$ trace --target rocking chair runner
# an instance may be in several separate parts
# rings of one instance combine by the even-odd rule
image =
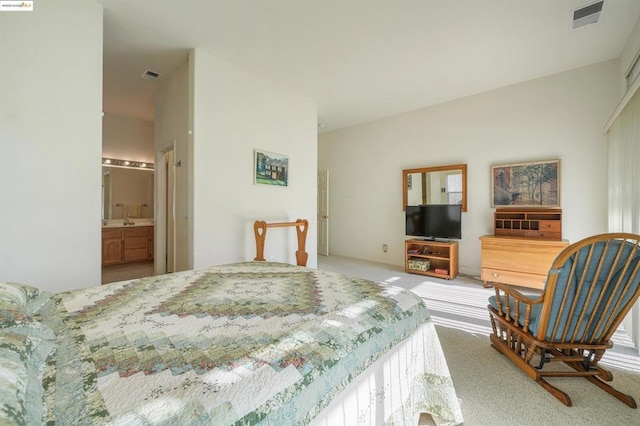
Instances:
[[[567,406],[573,405],[568,395],[545,380],[544,377],[581,376],[634,409],[638,406],[632,397],[617,390],[605,382],[613,380],[612,374],[600,366],[599,362],[606,350],[612,347],[611,337],[640,294],[640,236],[626,233],[613,233],[593,236],[573,244],[563,250],[553,262],[542,294],[536,298],[527,297],[508,285],[496,283],[487,283],[495,288],[496,296],[490,297],[488,306],[493,332],[490,338],[492,346],[511,360],[531,378]],[[552,362],[562,362],[573,369],[551,370],[545,369]]]

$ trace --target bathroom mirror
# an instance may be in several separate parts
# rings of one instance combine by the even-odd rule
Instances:
[[[434,204],[461,204],[463,213],[467,211],[467,164],[445,165],[444,166],[408,169],[403,170],[403,210],[409,205]]]
[[[109,219],[124,219],[128,216],[132,218],[154,218],[154,170],[134,169],[116,167],[102,166],[102,220]]]

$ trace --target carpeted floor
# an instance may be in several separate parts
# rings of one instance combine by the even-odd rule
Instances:
[[[640,425],[640,410],[628,407],[582,378],[566,378],[548,379],[551,383],[558,386],[572,398],[573,407],[566,407],[529,378],[504,356],[490,346],[488,336],[491,330],[486,307],[488,298],[494,290],[483,288],[480,281],[471,277],[460,277],[450,281],[406,273],[399,267],[333,256],[318,256],[318,268],[399,286],[411,290],[424,299],[435,323],[461,405],[466,425]],[[606,353],[602,363],[612,370],[614,377],[613,386],[631,395],[640,403],[640,357],[625,332],[621,329],[614,338],[615,347]]]

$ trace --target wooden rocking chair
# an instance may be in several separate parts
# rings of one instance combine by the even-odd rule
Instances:
[[[640,236],[626,233],[613,233],[593,236],[573,244],[562,251],[553,262],[542,294],[536,298],[527,297],[508,285],[493,283],[488,284],[495,287],[496,295],[490,298],[488,307],[493,331],[490,340],[493,347],[508,357],[531,378],[567,406],[571,406],[572,402],[568,395],[545,380],[544,377],[581,376],[634,409],[637,407],[635,400],[606,383],[614,378],[611,373],[598,364],[606,350],[612,347],[611,337],[640,294],[640,251],[639,244]],[[552,370],[545,369],[551,362],[561,362],[571,367]]]

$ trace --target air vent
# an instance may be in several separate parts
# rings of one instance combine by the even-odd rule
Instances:
[[[588,5],[572,11],[572,29],[576,29],[580,27],[598,22],[603,8],[604,0],[603,0]]]
[[[141,77],[150,80],[154,80],[160,76],[160,74],[156,72],[150,70],[146,70],[142,75]]]

